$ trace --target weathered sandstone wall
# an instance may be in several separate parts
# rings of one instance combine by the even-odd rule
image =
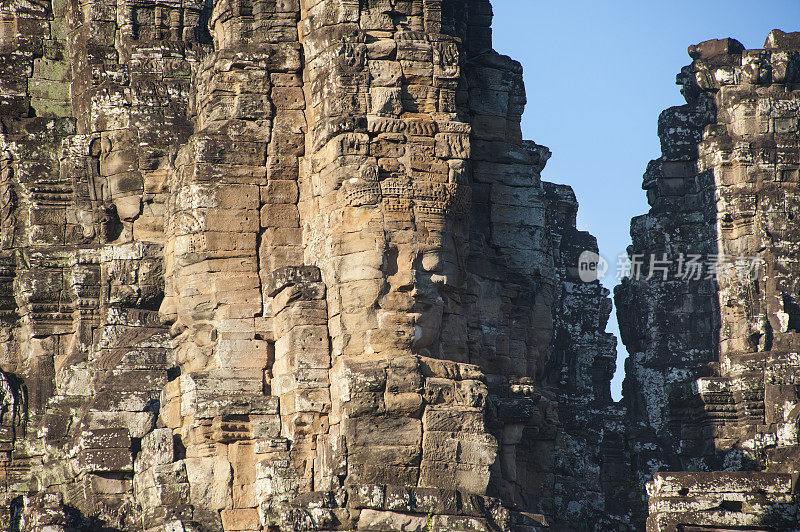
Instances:
[[[129,530],[393,529],[435,526],[441,529],[537,529],[556,509],[553,454],[559,432],[557,396],[542,387],[551,342],[557,279],[548,221],[552,207],[538,176],[550,152],[521,138],[519,123],[525,101],[520,65],[492,51],[489,1],[410,1],[296,0],[215,2],[7,2],[2,10],[3,224],[3,524],[14,529],[102,525]]]
[[[576,229],[577,203],[570,187],[540,181],[550,150],[521,138],[520,121],[526,101],[520,64],[492,50],[489,0],[4,0],[0,8],[0,525],[10,530],[250,531],[261,530],[639,530],[647,520],[652,531],[694,526],[790,528],[798,517],[792,475],[798,472],[797,375],[797,237],[793,228],[798,177],[798,34],[771,33],[764,50],[748,51],[732,40],[706,42],[689,50],[695,62],[679,76],[688,104],[665,112],[658,123],[664,155],[648,167],[645,183],[652,210],[633,222],[631,254],[758,256],[764,263],[760,278],[724,267],[719,280],[631,277],[615,292],[624,343],[631,353],[622,404],[612,403],[609,390],[616,341],[605,330],[612,303],[600,283],[579,280],[578,255],[598,249],[594,237]]]
[[[733,39],[707,41],[688,49],[693,61],[677,78],[688,104],[665,111],[658,122],[663,154],[649,165],[644,184],[652,208],[649,214],[633,220],[631,256],[644,254],[643,276],[625,281],[615,293],[623,339],[630,353],[624,387],[625,403],[631,416],[628,439],[640,483],[659,471],[685,471],[681,473],[659,473],[648,486],[649,503],[648,531],[687,530],[702,526],[726,530],[742,526],[762,530],[791,530],[800,528],[795,488],[798,470],[798,326],[798,234],[797,230],[800,85],[800,34],[772,31],[762,49],[747,50]],[[662,268],[649,271],[651,254],[672,264],[666,274]],[[694,254],[703,271],[688,265]]]

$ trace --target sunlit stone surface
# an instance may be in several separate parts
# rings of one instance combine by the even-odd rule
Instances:
[[[797,517],[791,473],[798,471],[798,348],[797,229],[799,40],[797,34],[771,33],[764,50],[744,51],[736,41],[712,41],[690,49],[694,62],[680,77],[688,105],[667,111],[659,122],[665,155],[650,165],[645,182],[653,211],[633,223],[634,253],[696,253],[759,256],[765,264],[760,276],[743,285],[727,272],[716,282],[631,278],[616,292],[624,341],[631,353],[623,403],[613,404],[608,390],[616,356],[614,337],[604,331],[612,307],[607,289],[579,277],[578,256],[598,249],[594,237],[576,229],[577,202],[570,188],[539,180],[550,150],[521,138],[520,119],[526,101],[520,64],[492,50],[489,0],[139,0],[133,1],[7,0],[0,7],[0,523],[10,530],[240,531],[309,530],[643,530],[647,516],[647,483],[652,531],[694,525],[785,527]],[[724,473],[653,473],[725,469]]]

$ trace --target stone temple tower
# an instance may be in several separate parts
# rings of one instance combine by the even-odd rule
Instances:
[[[556,278],[547,200],[539,176],[550,151],[522,138],[519,124],[525,101],[520,64],[492,51],[489,0],[396,0],[44,1],[33,4],[12,0],[2,5],[3,132],[2,319],[4,524],[13,528],[109,526],[127,530],[199,530],[502,529],[539,527],[553,504],[550,453],[557,436],[555,396],[541,388],[552,337]]]
[[[595,237],[576,228],[577,201],[570,187],[540,181],[550,150],[521,137],[520,120],[526,101],[520,64],[492,50],[490,0],[0,0],[0,526],[13,532],[392,531],[684,530],[791,530],[797,521],[798,407],[797,208],[799,35],[773,31],[763,50],[746,50],[733,40],[710,41],[689,49],[694,61],[679,77],[688,105],[666,111],[659,123],[664,155],[648,167],[645,184],[653,210],[633,223],[634,253],[696,252],[759,255],[768,277],[743,284],[730,276],[715,284],[626,280],[616,293],[623,338],[631,353],[623,403],[613,403],[608,389],[616,357],[614,337],[604,331],[612,307],[608,290],[579,276],[578,256],[598,249]]]

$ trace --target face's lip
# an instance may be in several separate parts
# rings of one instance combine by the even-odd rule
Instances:
[[[413,308],[415,309],[421,306],[426,308],[435,305],[438,300],[427,294],[422,294],[416,291],[412,296],[414,301]]]
[[[170,339],[175,340],[181,337],[189,334],[189,328],[179,321],[177,320],[170,325],[169,331]]]
[[[443,306],[444,300],[438,295],[434,298],[427,296],[415,298],[414,304],[412,307],[412,311],[416,314],[426,313],[434,309],[440,308]]]

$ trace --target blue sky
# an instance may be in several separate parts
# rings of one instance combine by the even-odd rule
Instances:
[[[542,175],[547,180],[573,186],[580,204],[578,227],[597,236],[601,252],[612,264],[604,284],[611,289],[617,282],[614,275],[616,258],[630,244],[629,227],[631,217],[645,213],[648,209],[641,181],[647,162],[661,154],[655,126],[661,109],[685,103],[674,80],[681,67],[691,62],[686,52],[687,46],[712,38],[734,37],[748,48],[761,48],[771,28],[800,32],[800,0],[674,0],[667,2],[642,0],[494,0],[494,46],[497,51],[511,56],[523,64],[528,102],[522,125],[525,137],[547,146],[554,153]],[[612,394],[619,399],[626,352],[620,341]],[[608,328],[618,334],[614,311]]]

